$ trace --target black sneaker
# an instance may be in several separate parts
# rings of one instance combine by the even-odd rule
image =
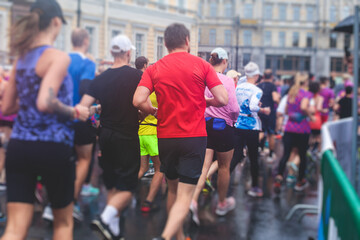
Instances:
[[[145,213],[147,213],[158,210],[159,208],[160,207],[156,204],[152,202],[146,201],[142,204],[141,209],[141,211]]]
[[[98,218],[94,219],[91,224],[90,227],[94,232],[96,235],[100,237],[100,239],[109,240],[121,240],[125,239],[121,235],[115,236],[110,229],[108,225],[103,222],[99,216]]]

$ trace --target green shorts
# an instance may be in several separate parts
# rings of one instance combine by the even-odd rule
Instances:
[[[141,156],[146,156],[148,155],[153,156],[157,156],[159,155],[158,146],[158,142],[157,135],[141,135],[140,137],[139,135],[140,143],[140,150]]]

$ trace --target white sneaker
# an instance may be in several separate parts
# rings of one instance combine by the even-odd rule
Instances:
[[[192,201],[190,206],[190,210],[192,214],[190,215],[192,215],[192,219],[197,226],[200,226],[200,221],[198,215],[198,207],[196,202],[194,201]]]
[[[225,203],[220,203],[220,201],[217,205],[215,213],[220,216],[222,216],[226,215],[226,214],[234,209],[235,209],[236,203],[235,198],[233,197],[228,197],[227,199],[226,197]]]
[[[44,209],[42,216],[43,219],[51,222],[55,219],[54,218],[51,207],[48,204]]]

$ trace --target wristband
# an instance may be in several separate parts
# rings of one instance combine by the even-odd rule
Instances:
[[[79,110],[75,107],[74,106],[75,114],[75,119],[79,119],[80,114]]]

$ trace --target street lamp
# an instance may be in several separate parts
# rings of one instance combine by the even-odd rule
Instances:
[[[81,0],[78,0],[77,15],[77,27],[80,27],[81,15]]]
[[[239,50],[239,38],[240,22],[240,16],[236,16],[234,19],[234,24],[236,32],[236,47],[235,45],[236,52],[236,56],[235,61],[236,71],[238,71],[239,59],[237,58],[239,58],[238,54]]]

